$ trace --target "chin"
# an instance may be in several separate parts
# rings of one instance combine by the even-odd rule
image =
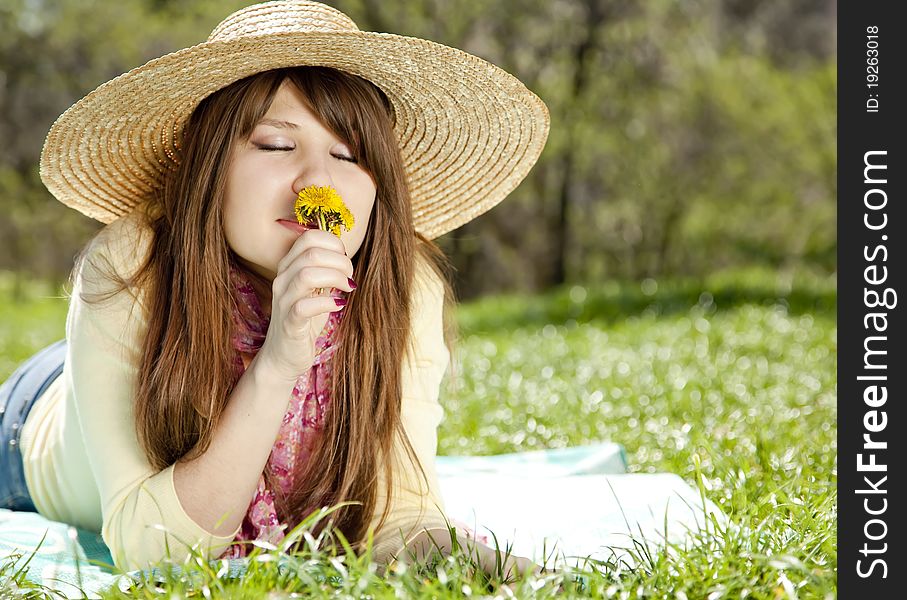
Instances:
[[[242,265],[247,272],[257,275],[261,277],[265,277],[272,281],[276,274],[276,263],[272,266],[266,266],[262,263],[270,263],[270,261],[264,261],[261,259],[248,259],[240,256]]]

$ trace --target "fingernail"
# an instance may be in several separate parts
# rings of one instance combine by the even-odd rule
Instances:
[[[345,298],[334,298],[334,300],[337,306],[345,306],[347,303],[347,299]]]
[[[350,286],[354,289],[358,288],[357,287],[357,285],[352,278],[348,278],[348,282]]]

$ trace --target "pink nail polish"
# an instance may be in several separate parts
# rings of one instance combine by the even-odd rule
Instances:
[[[357,287],[357,284],[354,282],[352,278],[348,278],[348,282],[350,286],[354,289],[358,288]]]
[[[334,298],[335,304],[338,306],[345,306],[347,303],[347,299],[345,298]]]

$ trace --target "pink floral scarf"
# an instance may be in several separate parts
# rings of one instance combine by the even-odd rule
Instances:
[[[283,490],[288,490],[292,482],[290,476],[297,461],[308,459],[318,434],[323,428],[323,420],[330,398],[331,357],[334,351],[333,338],[343,310],[332,312],[316,342],[316,356],[313,366],[298,378],[266,467],[272,472]],[[237,305],[232,319],[236,327],[233,344],[237,352],[235,365],[238,379],[263,344],[269,326],[269,317],[264,315],[257,295],[247,277],[231,264],[231,282]],[[274,493],[267,488],[262,475],[238,534],[234,537],[234,542],[258,540],[276,545],[284,539],[288,524],[281,522],[275,510]],[[251,549],[249,544],[233,544],[219,558],[243,558]],[[345,292],[331,288],[331,297],[345,297]]]
[[[336,330],[344,311],[333,311],[316,341],[316,357],[310,370],[298,378],[266,467],[274,474],[282,490],[288,490],[292,482],[290,476],[297,461],[308,460],[314,443],[323,427],[323,419],[330,400],[331,358],[335,349],[333,343]],[[233,343],[237,353],[235,366],[238,380],[264,342],[270,320],[262,311],[259,299],[247,277],[239,270],[231,265],[231,282],[238,307],[232,318],[236,327]],[[258,540],[277,545],[284,539],[288,524],[280,521],[275,509],[273,492],[267,488],[262,474],[239,532],[235,535],[234,542]],[[249,544],[232,544],[219,558],[244,558],[251,549]],[[479,535],[465,523],[457,519],[450,519],[451,524],[456,526],[470,538],[488,545],[487,535]],[[345,292],[332,288],[331,297],[345,297]]]

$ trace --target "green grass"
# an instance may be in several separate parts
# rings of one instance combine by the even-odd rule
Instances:
[[[836,596],[836,280],[802,272],[784,274],[755,270],[717,274],[705,282],[673,281],[572,286],[543,295],[490,298],[461,307],[459,317],[464,335],[458,351],[463,377],[459,385],[441,389],[446,414],[439,433],[439,454],[484,454],[569,446],[611,439],[626,446],[631,472],[675,472],[721,507],[735,527],[723,528],[713,523],[695,544],[651,554],[639,549],[640,568],[618,573],[607,565],[591,563],[511,584],[518,598],[557,596],[558,586],[568,596],[630,598],[828,598]],[[360,598],[489,596],[510,597],[510,590],[476,572],[465,551],[379,579],[366,562],[348,553],[341,564],[313,546],[307,554],[286,558],[282,572],[273,553],[239,584],[196,566],[195,595],[205,595],[205,585],[214,596],[260,597],[269,589],[285,590],[275,598],[295,593]],[[61,338],[66,303],[52,310],[49,300],[10,309],[0,295],[4,316],[0,329],[0,367],[27,354],[28,343],[40,344]],[[158,590],[185,590],[190,578],[184,573]],[[8,332],[35,336],[27,343],[11,345]],[[134,596],[154,595],[151,586]]]
[[[65,337],[65,324],[68,301],[61,286],[37,281],[27,281],[22,283],[22,292],[27,300],[23,302],[13,301],[13,277],[9,272],[0,271],[0,381],[4,380],[16,369],[19,364],[41,348]]]

